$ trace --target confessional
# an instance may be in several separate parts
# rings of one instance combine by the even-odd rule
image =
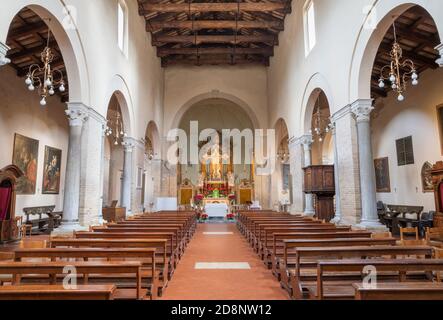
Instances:
[[[435,202],[436,208],[436,212],[434,215],[434,227],[439,228],[443,228],[443,162],[441,161],[436,163],[431,171],[431,174],[434,187]]]
[[[16,192],[16,185],[19,178],[23,176],[22,171],[18,167],[11,165],[0,170],[0,242],[5,242],[18,240],[19,236],[19,231],[18,220],[15,216]]]
[[[323,165],[321,166],[311,166],[304,168],[305,177],[304,178],[304,192],[307,194],[313,194],[315,197],[315,205],[316,217],[319,219],[329,221],[333,219],[335,215],[334,197],[335,195],[335,173],[333,165]]]

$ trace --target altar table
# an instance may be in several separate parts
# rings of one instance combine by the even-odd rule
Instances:
[[[205,206],[205,212],[208,216],[209,218],[214,217],[218,217],[218,218],[222,217],[226,217],[229,212],[229,208],[227,204],[225,203],[207,203]]]

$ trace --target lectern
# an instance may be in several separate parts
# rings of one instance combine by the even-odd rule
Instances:
[[[319,219],[329,221],[333,219],[335,215],[334,201],[335,191],[335,173],[333,165],[323,165],[321,166],[310,166],[304,169],[305,176],[304,179],[304,192],[307,194],[313,194],[315,197],[315,205],[316,217]]]
[[[436,209],[436,213],[434,216],[434,227],[443,227],[443,162],[440,161],[436,163],[431,171],[431,174],[434,187],[435,203]]]
[[[18,222],[15,217],[16,189],[17,180],[24,175],[18,167],[11,165],[0,170],[0,242],[4,242],[16,240],[19,238]]]

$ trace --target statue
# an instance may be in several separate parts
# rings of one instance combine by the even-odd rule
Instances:
[[[200,188],[204,187],[205,176],[203,172],[202,171],[199,175],[198,183],[198,187],[200,187]]]
[[[235,187],[235,177],[234,175],[230,170],[227,175],[228,181],[228,186],[231,188]]]

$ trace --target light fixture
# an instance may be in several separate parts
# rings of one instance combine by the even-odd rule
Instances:
[[[50,39],[50,30],[48,26],[47,44],[41,54],[41,59],[43,66],[36,64],[31,65],[26,78],[25,83],[30,91],[35,91],[37,88],[40,99],[40,106],[46,106],[48,96],[52,96],[55,94],[57,86],[60,92],[66,92],[64,77],[63,79],[63,74],[59,69],[52,70],[51,64],[55,58],[51,48],[49,47]]]
[[[108,120],[108,125],[105,130],[105,135],[112,138],[115,146],[119,145],[123,145],[124,140],[127,136],[126,132],[124,130],[123,122],[119,113],[117,112],[115,116],[110,120]]]
[[[408,80],[412,80],[411,82],[413,86],[418,85],[418,76],[414,62],[412,60],[408,59],[403,60],[403,51],[400,45],[397,40],[396,28],[395,21],[393,25],[394,37],[394,43],[390,55],[391,59],[391,63],[383,67],[380,72],[379,87],[384,89],[386,86],[385,81],[389,81],[391,84],[391,88],[396,91],[398,95],[397,99],[401,102],[405,99],[404,93],[406,90]],[[401,69],[405,69],[403,75]]]
[[[320,143],[324,141],[325,136],[330,132],[332,128],[332,124],[330,121],[329,117],[324,117],[321,112],[321,94],[320,94],[317,100],[315,113],[313,115],[312,125],[312,129],[309,132],[312,136],[314,140],[316,140]]]
[[[147,158],[149,161],[153,160],[155,155],[153,146],[151,140],[147,137],[141,140],[144,142],[145,146],[145,154]]]

